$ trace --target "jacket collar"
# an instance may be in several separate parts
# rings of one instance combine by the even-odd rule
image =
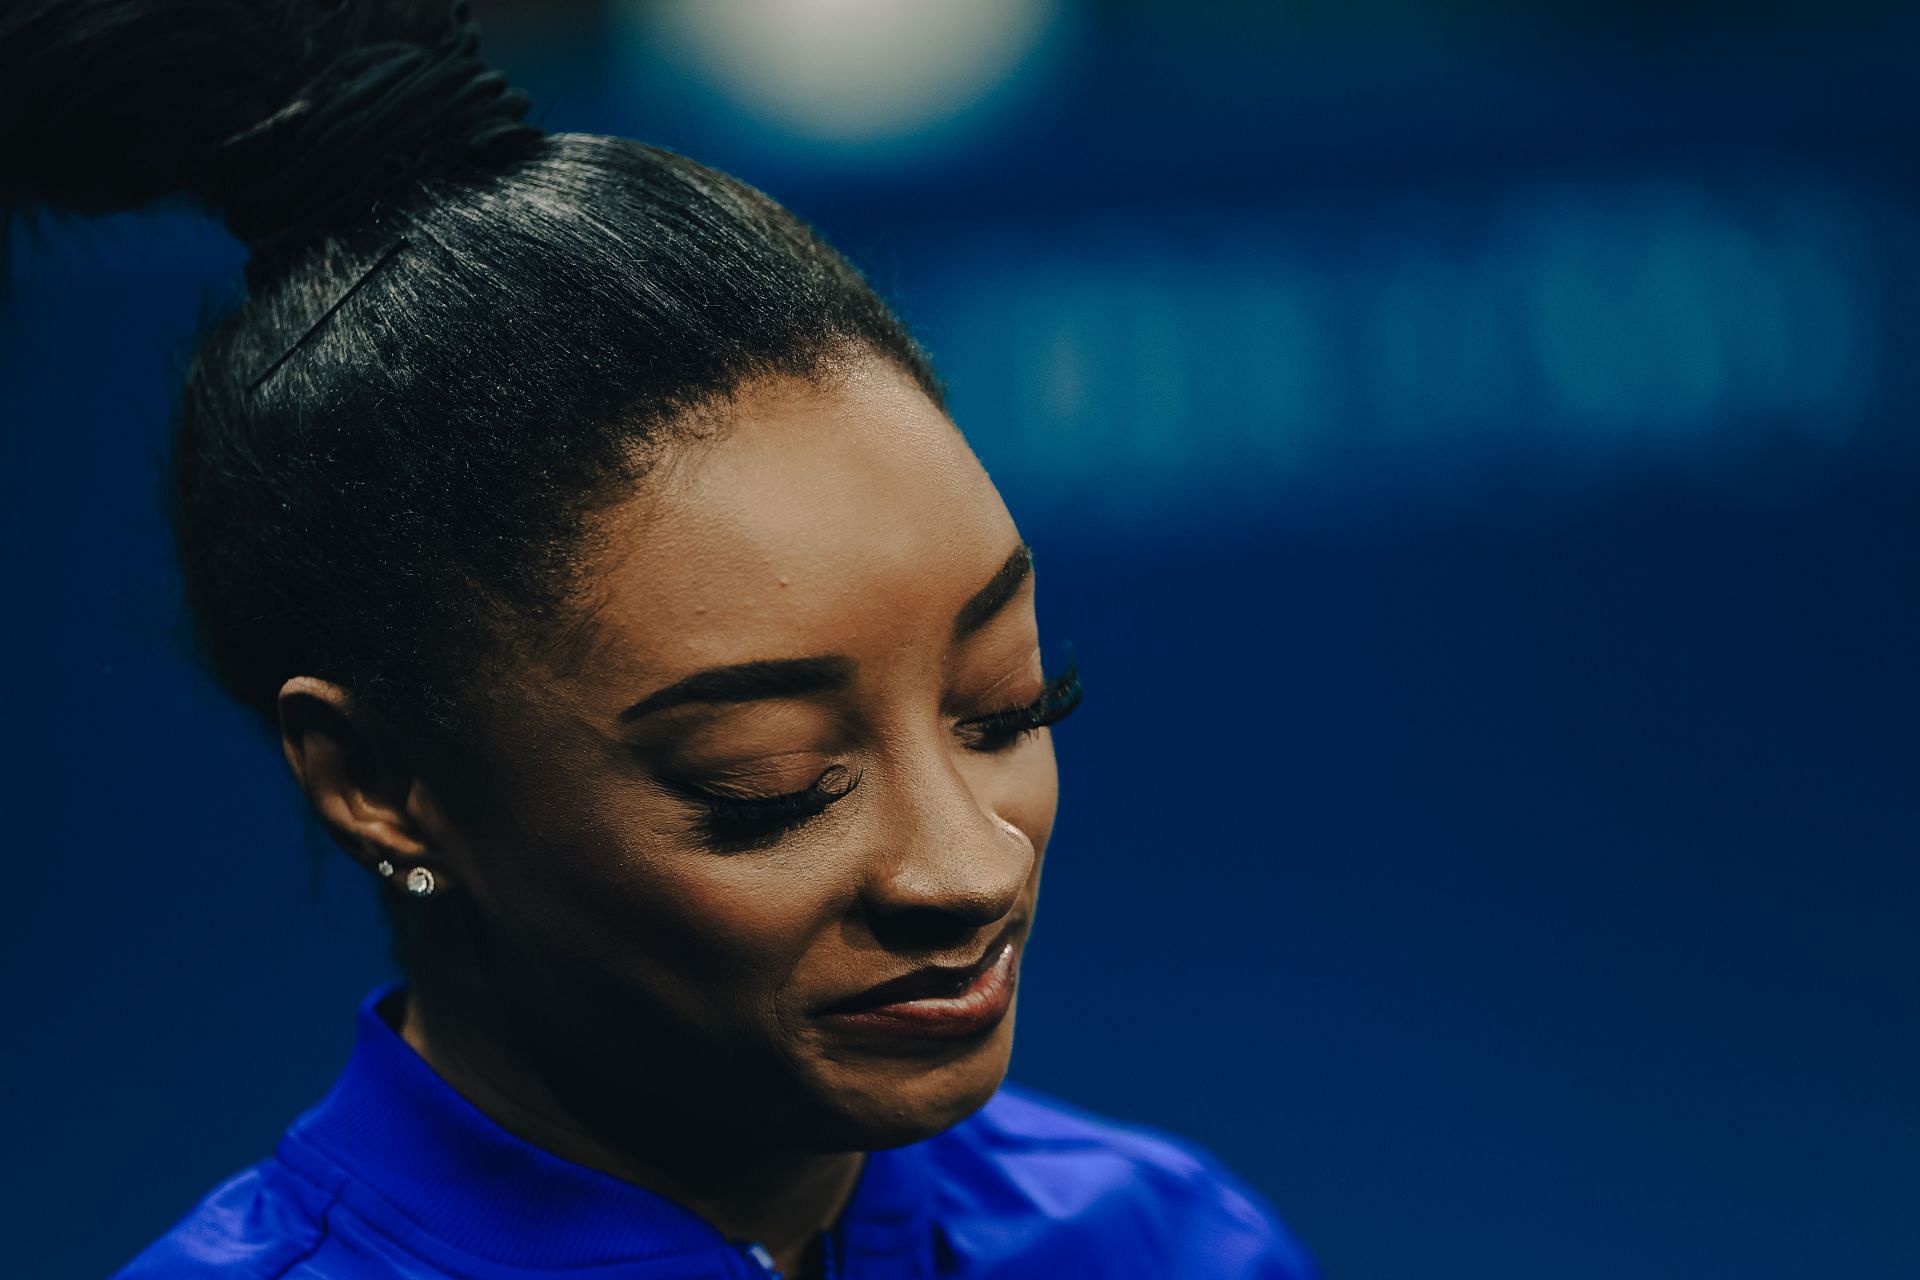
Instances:
[[[402,985],[395,982],[376,989],[360,1005],[352,1057],[329,1093],[289,1129],[278,1150],[281,1159],[301,1173],[344,1185],[358,1182],[412,1227],[451,1247],[509,1265],[562,1268],[725,1252],[737,1260],[741,1249],[698,1215],[673,1200],[542,1150],[499,1127],[444,1081],[388,1024],[380,1008],[402,998]],[[909,1276],[930,1273],[932,1233],[927,1209],[931,1179],[924,1150],[918,1145],[870,1153],[858,1185],[834,1232],[839,1250],[873,1263],[893,1258],[890,1274]],[[316,1155],[346,1178],[314,1169]]]

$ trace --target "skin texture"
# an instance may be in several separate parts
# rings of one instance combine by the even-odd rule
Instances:
[[[791,1276],[816,1270],[815,1239],[847,1201],[866,1150],[922,1139],[962,1119],[988,1099],[1006,1072],[1014,1018],[974,1038],[916,1040],[859,1034],[822,1017],[821,1007],[927,965],[972,965],[1004,934],[1024,946],[1058,794],[1049,729],[984,745],[966,721],[1033,702],[1044,686],[1030,573],[990,617],[956,638],[955,621],[1021,545],[998,493],[953,424],[890,363],[859,358],[817,380],[756,383],[734,398],[717,429],[676,447],[632,497],[604,513],[583,575],[580,619],[567,643],[509,663],[479,704],[488,785],[456,800],[355,711],[350,691],[306,676],[287,681],[280,698],[286,756],[324,822],[363,864],[392,863],[432,868],[440,886],[430,900],[398,904],[412,974],[402,1033],[445,1078],[510,1131],[559,1154],[662,1192],[696,1209],[729,1236],[764,1241]],[[852,670],[845,688],[746,702],[695,702],[623,719],[627,707],[699,670],[744,662],[833,656]],[[672,778],[750,798],[800,791],[825,775],[856,782],[844,798],[768,843],[721,852],[703,838],[703,807],[674,790]]]

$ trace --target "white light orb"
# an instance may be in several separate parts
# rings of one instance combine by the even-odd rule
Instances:
[[[750,114],[793,134],[828,142],[859,143],[897,139],[961,115],[1006,81],[1045,37],[1063,0],[629,0],[630,12],[655,50],[692,70]]]

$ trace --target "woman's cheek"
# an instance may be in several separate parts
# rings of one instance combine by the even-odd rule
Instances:
[[[782,984],[844,911],[831,870],[797,847],[728,854],[711,852],[683,835],[676,845],[655,844],[634,860],[623,883],[604,895],[617,903],[608,922],[622,933],[618,945],[655,970],[678,973],[687,984],[714,990],[768,988]]]
[[[993,784],[991,810],[997,817],[1022,833],[1031,843],[1037,858],[1044,853],[1056,815],[1058,803],[1058,773],[1050,729],[1042,728],[1035,739],[1015,751]]]

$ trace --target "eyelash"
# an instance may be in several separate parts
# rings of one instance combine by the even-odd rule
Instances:
[[[702,839],[713,848],[730,853],[766,848],[791,829],[798,827],[853,791],[861,778],[843,764],[830,765],[808,788],[777,796],[747,799],[711,791],[686,783],[673,783],[673,788],[703,809],[697,824]]]
[[[975,735],[967,749],[989,754],[1003,750],[1036,731],[1064,719],[1080,704],[1082,690],[1076,663],[1070,661],[1068,667],[1059,675],[1048,681],[1039,696],[1029,704],[962,721],[959,727]]]
[[[674,789],[703,808],[698,825],[703,840],[718,851],[741,852],[767,848],[855,790],[861,776],[836,763],[804,790],[771,797],[747,799],[709,791],[687,783],[673,783]],[[1076,664],[1070,663],[1066,670],[1048,682],[1038,698],[1027,704],[959,722],[959,727],[973,735],[966,749],[986,754],[1001,752],[1041,728],[1062,720],[1081,703],[1082,690]]]

